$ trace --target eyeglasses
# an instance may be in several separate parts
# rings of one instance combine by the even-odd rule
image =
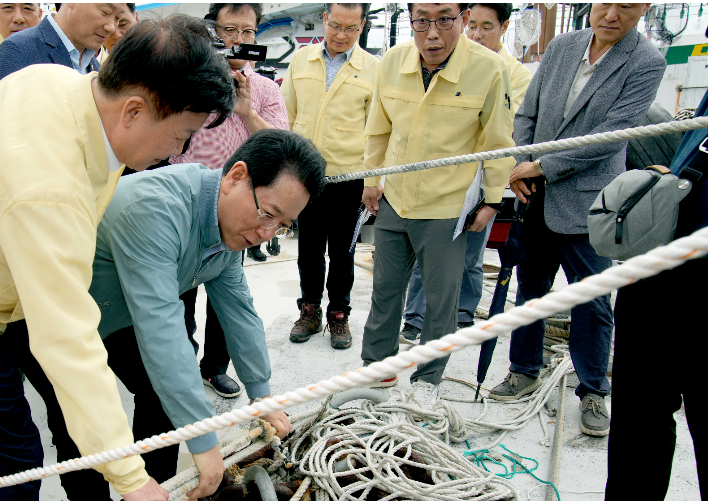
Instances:
[[[236,40],[236,39],[240,33],[244,41],[254,41],[257,33],[257,31],[253,29],[240,30],[234,27],[230,26],[226,26],[217,25],[217,28],[224,32],[228,36],[232,39]]]
[[[342,32],[347,36],[353,36],[357,33],[361,31],[361,27],[355,28],[342,28],[336,25],[330,24],[331,23],[326,23],[327,26],[333,30],[337,31],[338,33]]]
[[[476,31],[480,31],[483,36],[490,34],[497,26],[493,26],[487,25],[488,26],[478,27],[473,27],[469,26],[468,29],[470,32],[475,33]]]
[[[452,29],[454,24],[454,21],[460,17],[466,11],[462,11],[455,17],[443,17],[436,20],[432,21],[425,19],[416,19],[411,21],[411,24],[414,31],[421,32],[425,32],[429,30],[431,24],[435,23],[437,29],[444,31]]]
[[[254,199],[258,214],[257,221],[260,227],[267,229],[272,229],[277,227],[278,223],[274,217],[267,213],[263,213],[260,209],[253,184],[252,183],[252,188]],[[281,227],[276,230],[275,236],[280,237],[286,237],[292,235],[293,231],[290,226],[288,227]]]

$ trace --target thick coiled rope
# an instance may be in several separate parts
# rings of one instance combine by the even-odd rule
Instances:
[[[684,132],[708,127],[708,117],[700,117],[689,120],[668,122],[614,131],[610,131],[559,140],[476,153],[382,168],[365,171],[326,177],[326,183],[336,183],[400,173],[429,169],[495,159],[517,155],[538,154],[583,146],[621,141],[641,137],[646,137],[675,132]]]
[[[0,478],[0,486],[14,485],[79,469],[89,468],[181,442],[214,431],[249,421],[265,414],[285,409],[391,376],[402,370],[446,356],[465,347],[478,344],[559,312],[565,311],[622,287],[680,265],[688,260],[705,256],[708,248],[708,231],[707,227],[690,235],[631,259],[621,265],[610,268],[600,274],[591,276],[562,290],[531,301],[493,317],[486,321],[421,345],[365,367],[268,399],[156,436],[122,447],[44,467],[32,469]]]
[[[429,431],[431,423],[415,423],[412,415],[405,412],[410,406],[415,412],[421,409],[407,404],[405,395],[401,392],[385,403],[374,405],[368,402],[360,408],[347,409],[330,414],[310,429],[292,448],[291,461],[321,489],[327,492],[331,499],[354,501],[367,498],[373,489],[379,489],[376,499],[442,500],[440,501],[518,499],[520,495],[514,484],[476,466]],[[302,446],[307,449],[300,460]]]

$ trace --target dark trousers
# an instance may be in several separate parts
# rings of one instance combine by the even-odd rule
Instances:
[[[199,366],[203,379],[226,373],[230,360],[226,345],[225,336],[215,311],[208,297],[206,314],[204,354]],[[184,304],[185,314],[185,323],[188,335],[196,354],[199,349],[199,345],[194,339],[194,335],[197,329],[195,318],[195,311],[197,295],[197,287],[183,293],[180,297]]]
[[[651,501],[664,499],[668,489],[676,441],[676,424],[673,414],[684,404],[688,426],[693,440],[701,497],[707,500],[708,451],[708,356],[708,259],[701,258],[619,290],[615,306],[616,335],[613,368],[614,391],[608,452],[608,478],[606,488],[606,500],[629,498],[629,457],[645,458],[643,481],[633,483],[633,498]],[[681,377],[670,378],[676,370]]]
[[[327,310],[350,313],[350,294],[354,281],[354,251],[349,251],[357,221],[364,185],[362,179],[340,183],[327,184],[321,196],[313,206],[306,207],[298,217],[298,264],[302,295],[297,301],[298,308],[304,303],[320,306],[325,284],[328,291],[329,304]],[[326,243],[328,248],[329,268],[326,284],[326,263],[325,259]]]
[[[19,365],[18,354],[10,342],[12,336],[16,335],[17,325],[25,321],[10,323],[4,334],[0,336],[0,477],[43,466],[43,450],[38,429],[32,420],[30,408],[25,396],[23,383],[18,369]],[[0,501],[39,501],[40,481],[33,481],[13,486],[0,488]]]
[[[113,333],[104,342],[108,355],[108,364],[121,381],[134,396],[133,434],[136,440],[147,438],[174,429],[162,408],[158,397],[152,387],[141,358],[132,326]],[[67,432],[62,412],[51,384],[30,351],[26,325],[24,321],[10,323],[13,328],[10,336],[2,335],[0,339],[7,337],[8,347],[17,358],[18,365],[26,375],[30,382],[43,399],[47,409],[48,426],[52,434],[52,441],[56,448],[58,462],[80,457],[81,454]],[[110,500],[109,487],[102,475],[90,469],[67,473],[61,476],[60,480],[69,500],[76,501],[87,499],[87,493],[91,493],[91,500]],[[176,475],[177,466],[178,444],[143,454],[147,472],[160,483]],[[0,489],[1,496],[4,489]]]
[[[525,240],[525,250],[530,258],[517,266],[518,286],[516,300],[516,305],[541,297],[548,293],[554,281],[556,273],[561,265],[570,284],[576,283],[589,276],[600,273],[611,266],[610,259],[598,256],[589,242],[588,234],[563,234],[552,232],[544,223],[537,226],[536,238]],[[613,325],[610,294],[572,308],[569,349],[580,383],[575,392],[580,398],[589,393],[605,396],[610,393],[610,385],[606,375],[610,353]],[[510,350],[511,371],[537,378],[543,363],[543,342],[545,326],[544,319],[512,331]]]
[[[427,300],[420,343],[424,344],[433,339],[439,339],[449,333],[456,332],[458,306],[466,249],[466,235],[460,235],[452,241],[457,219],[406,219],[399,216],[382,196],[375,226],[375,255],[371,307],[364,331],[361,356],[365,366],[398,353],[399,345],[399,334],[407,287],[416,258],[421,268],[422,286]],[[449,356],[417,365],[417,369],[410,377],[411,383],[419,380],[436,385],[440,384]]]

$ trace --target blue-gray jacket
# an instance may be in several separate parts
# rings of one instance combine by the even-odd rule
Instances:
[[[213,409],[206,396],[194,351],[186,332],[181,294],[203,283],[225,333],[228,351],[238,375],[250,398],[268,395],[271,372],[263,325],[255,310],[241,264],[241,253],[224,250],[217,222],[217,199],[222,170],[212,171],[199,164],[184,164],[136,174],[122,178],[98,228],[97,245],[90,291],[103,313],[98,331],[103,338],[120,329],[133,325],[144,365],[165,412],[176,428],[213,416]],[[186,442],[191,453],[203,452],[217,444],[216,433],[210,433]],[[205,251],[223,249],[205,258]]]

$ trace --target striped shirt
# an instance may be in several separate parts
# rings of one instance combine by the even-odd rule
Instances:
[[[188,149],[184,154],[171,156],[169,160],[170,164],[185,163],[200,163],[211,169],[221,169],[225,164],[250,135],[247,126],[239,115],[232,113],[221,126],[211,129],[202,128],[193,134]],[[288,116],[284,101],[278,84],[266,77],[260,75],[251,68],[250,64],[246,64],[242,69],[246,75],[250,76],[252,93],[252,109],[266,122],[276,128],[288,130]],[[212,113],[204,125],[209,125],[217,115]]]

